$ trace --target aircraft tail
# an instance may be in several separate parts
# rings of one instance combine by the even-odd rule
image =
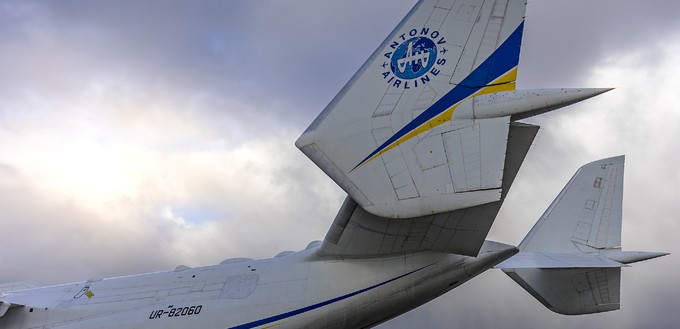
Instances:
[[[559,108],[599,94],[610,89],[557,89],[515,90],[526,4],[526,0],[421,0],[416,5],[300,137],[295,145],[337,183],[362,209],[379,218],[414,218],[459,210],[500,201],[502,196],[504,168],[511,122]]]
[[[520,252],[497,266],[550,310],[562,314],[573,315],[603,312],[620,309],[620,269],[631,263],[666,255],[665,253],[621,251],[621,234],[624,157],[620,156],[592,162],[580,168],[519,245]]]

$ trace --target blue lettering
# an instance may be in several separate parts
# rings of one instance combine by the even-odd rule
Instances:
[[[425,28],[425,26],[421,31],[421,35],[426,35],[426,37],[429,33],[429,28]]]
[[[400,85],[402,81],[398,79],[396,79],[393,84],[393,87],[398,88],[399,88]]]
[[[431,68],[433,69],[429,72],[431,73],[435,76],[436,76],[441,72],[435,68]]]

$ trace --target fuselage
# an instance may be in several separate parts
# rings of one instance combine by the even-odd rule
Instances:
[[[11,307],[0,320],[0,328],[9,329],[50,327],[63,329],[88,328],[206,328],[363,328],[372,326],[410,310],[452,289],[515,254],[515,247],[487,241],[477,258],[452,254],[425,252],[374,259],[344,259],[318,257],[316,247],[277,258],[261,260],[242,260],[224,264],[197,268],[178,267],[175,271],[154,273],[61,285],[7,293],[2,299],[20,307]]]

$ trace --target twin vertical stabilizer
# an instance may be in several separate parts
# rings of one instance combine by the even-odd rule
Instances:
[[[624,156],[620,156],[592,162],[580,168],[519,245],[520,252],[497,266],[544,305],[554,312],[571,315],[602,312],[620,309],[620,292],[621,268],[631,263],[666,255],[665,253],[621,251],[622,196],[623,190]]]

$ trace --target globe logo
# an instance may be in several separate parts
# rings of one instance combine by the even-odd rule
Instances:
[[[380,65],[379,71],[384,81],[392,87],[406,90],[418,88],[433,81],[438,78],[447,62],[446,54],[448,50],[446,48],[447,42],[444,36],[438,31],[424,26],[421,30],[413,28],[395,37],[385,48],[383,55],[385,59]]]
[[[426,74],[435,63],[437,55],[437,47],[433,41],[426,37],[416,36],[405,41],[395,50],[390,62],[390,67],[393,74],[399,78],[404,79],[414,79]]]

